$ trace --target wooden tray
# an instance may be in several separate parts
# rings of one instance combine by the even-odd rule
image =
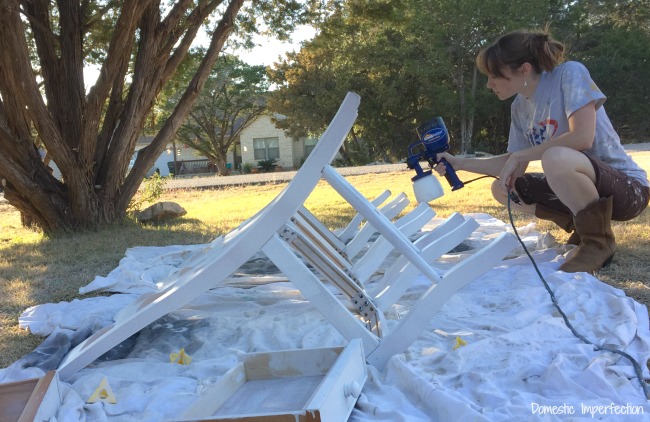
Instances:
[[[54,371],[50,371],[43,377],[8,383],[0,384],[0,422],[21,422],[46,421],[55,415],[61,403],[57,373]]]
[[[367,378],[365,358],[360,340],[354,339],[344,348],[307,349],[262,353],[248,354],[242,356],[238,365],[229,371],[207,390],[183,416],[180,421],[283,422],[306,421],[338,422],[347,420]]]

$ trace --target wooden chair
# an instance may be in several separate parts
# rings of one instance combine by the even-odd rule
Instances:
[[[7,422],[23,422],[46,421],[54,420],[62,401],[62,397],[58,377],[56,371],[49,371],[42,377],[0,384],[0,421]]]

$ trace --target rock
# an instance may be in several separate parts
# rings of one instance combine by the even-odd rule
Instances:
[[[136,214],[136,217],[139,222],[158,222],[184,216],[187,212],[185,209],[175,202],[166,201],[157,203],[150,206],[144,210]]]

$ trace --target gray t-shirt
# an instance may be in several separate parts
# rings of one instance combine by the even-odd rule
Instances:
[[[519,93],[511,105],[511,122],[508,146],[508,152],[514,152],[540,144],[569,130],[568,118],[580,108],[593,101],[596,106],[596,127],[594,143],[585,153],[604,162],[638,180],[645,186],[650,186],[646,172],[635,163],[622,146],[619,137],[612,126],[603,106],[606,98],[591,78],[585,66],[578,62],[566,62],[557,66],[551,71],[542,73],[534,95],[528,99]]]

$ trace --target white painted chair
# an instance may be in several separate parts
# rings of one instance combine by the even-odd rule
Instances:
[[[361,338],[366,354],[367,362],[382,369],[390,357],[405,350],[426,326],[432,317],[454,293],[490,269],[516,246],[516,239],[510,234],[504,233],[488,245],[446,271],[434,268],[429,263],[455,247],[468,237],[479,226],[475,220],[463,218],[459,213],[454,214],[434,230],[412,243],[402,230],[409,224],[393,223],[330,166],[323,168],[323,178],[356,209],[382,236],[370,248],[366,255],[372,259],[376,253],[384,257],[391,251],[384,248],[386,241],[400,253],[400,258],[392,265],[372,292],[367,292],[364,285],[369,273],[365,268],[374,268],[377,263],[352,265],[332,248],[325,244],[308,228],[290,223],[263,247],[263,251],[293,283],[310,302],[322,312],[345,338]],[[431,286],[388,333],[384,332],[384,312],[404,294],[413,279],[421,272],[433,282]],[[344,309],[340,300],[336,299],[306,263],[317,270],[323,278],[335,285],[348,301],[349,309]],[[418,212],[426,215],[429,221],[434,214],[425,212],[429,205],[421,204],[404,218],[416,225]],[[351,318],[351,309],[357,318]]]
[[[357,213],[351,220],[349,223],[337,236],[343,243],[348,243],[358,232],[361,225],[363,221],[363,217],[361,214]],[[374,206],[379,207],[385,201],[389,198],[391,194],[390,190],[386,190],[371,201]]]
[[[335,253],[340,255],[337,260],[341,262],[341,266],[354,273],[361,283],[365,283],[379,267],[394,248],[383,236],[379,236],[374,242],[368,242],[375,231],[371,224],[366,223],[356,236],[352,239],[348,245],[342,245],[330,231],[312,214],[305,208],[301,208],[291,221],[296,228],[314,243],[331,255]],[[410,236],[434,218],[436,214],[427,204],[420,204],[413,210],[397,220],[393,225],[406,236]],[[399,208],[405,207],[408,202],[401,199],[407,197],[401,193],[396,199],[383,208],[379,209],[388,219],[398,211],[392,207],[393,202],[399,202]],[[363,240],[367,247],[349,248],[350,245],[354,246],[359,240]],[[353,261],[350,256],[358,258]]]
[[[368,243],[375,232],[374,227],[363,220],[363,216],[357,213],[342,233],[338,235],[331,231],[326,227],[305,207],[301,206],[294,217],[295,219],[300,220],[300,224],[307,227],[320,237],[341,254],[351,261]],[[409,203],[407,196],[403,192],[384,205],[378,208],[387,218],[392,219],[405,209]],[[371,202],[376,208],[387,199],[391,192],[387,190],[372,201]]]
[[[302,293],[332,324],[347,339],[361,339],[368,362],[382,369],[389,357],[406,349],[450,296],[501,260],[515,245],[514,237],[505,233],[489,245],[442,274],[428,263],[465,238],[471,225],[460,216],[449,219],[448,231],[443,230],[416,242],[409,241],[408,234],[436,215],[427,205],[421,205],[394,223],[390,220],[402,210],[403,196],[380,209],[365,198],[329,165],[355,121],[360,98],[355,94],[349,93],[317,145],[294,178],[273,201],[234,230],[212,242],[211,247],[191,257],[183,268],[166,281],[160,291],[145,295],[119,313],[114,323],[95,333],[70,352],[58,369],[59,376],[65,380],[122,341],[166,314],[180,308],[206,291],[222,283],[258,251],[262,250]],[[335,247],[327,239],[326,229],[321,235],[308,223],[303,204],[322,177],[366,220],[366,224],[347,244],[340,236]],[[420,273],[431,280],[432,285],[391,331],[385,334],[384,311],[407,290],[413,276]],[[392,278],[384,281],[381,290],[371,295],[365,291],[364,281],[377,265],[376,255],[385,257],[393,248],[399,253],[400,268],[394,266],[389,270]],[[376,240],[366,254],[353,264],[351,258],[363,249],[374,231],[378,231],[383,238]],[[326,281],[336,286],[342,295],[335,295],[307,265],[314,267]],[[382,308],[376,305],[375,300],[382,302]]]
[[[95,333],[71,351],[59,367],[59,376],[65,380],[112,348],[157,319],[181,307],[217,285],[234,272],[265,245],[292,216],[297,212],[322,177],[322,169],[332,161],[355,121],[360,100],[359,96],[353,93],[348,93],[336,114],[314,149],[293,179],[273,201],[233,231],[216,239],[212,247],[203,254],[192,259],[197,265],[193,267],[186,267],[175,275],[175,279],[167,282],[162,290],[155,293],[144,295],[132,305],[121,311],[116,321]]]
[[[312,214],[305,208],[301,208],[291,221],[295,224],[295,230],[300,230],[302,234],[310,239],[313,245],[318,247],[329,256],[338,255],[332,260],[357,282],[362,284],[379,309],[385,311],[401,297],[409,286],[412,279],[418,275],[418,271],[405,256],[401,256],[385,270],[384,275],[371,287],[367,287],[367,282],[394,249],[392,244],[380,235],[353,264],[340,245],[331,240],[335,236]],[[463,217],[460,213],[455,213],[435,228],[416,240],[414,244],[427,262],[431,263],[462,243],[479,225],[474,219]],[[420,204],[413,210],[393,224],[406,236],[412,235],[435,216],[435,212],[426,204]],[[369,232],[375,229],[368,223],[365,227]]]

